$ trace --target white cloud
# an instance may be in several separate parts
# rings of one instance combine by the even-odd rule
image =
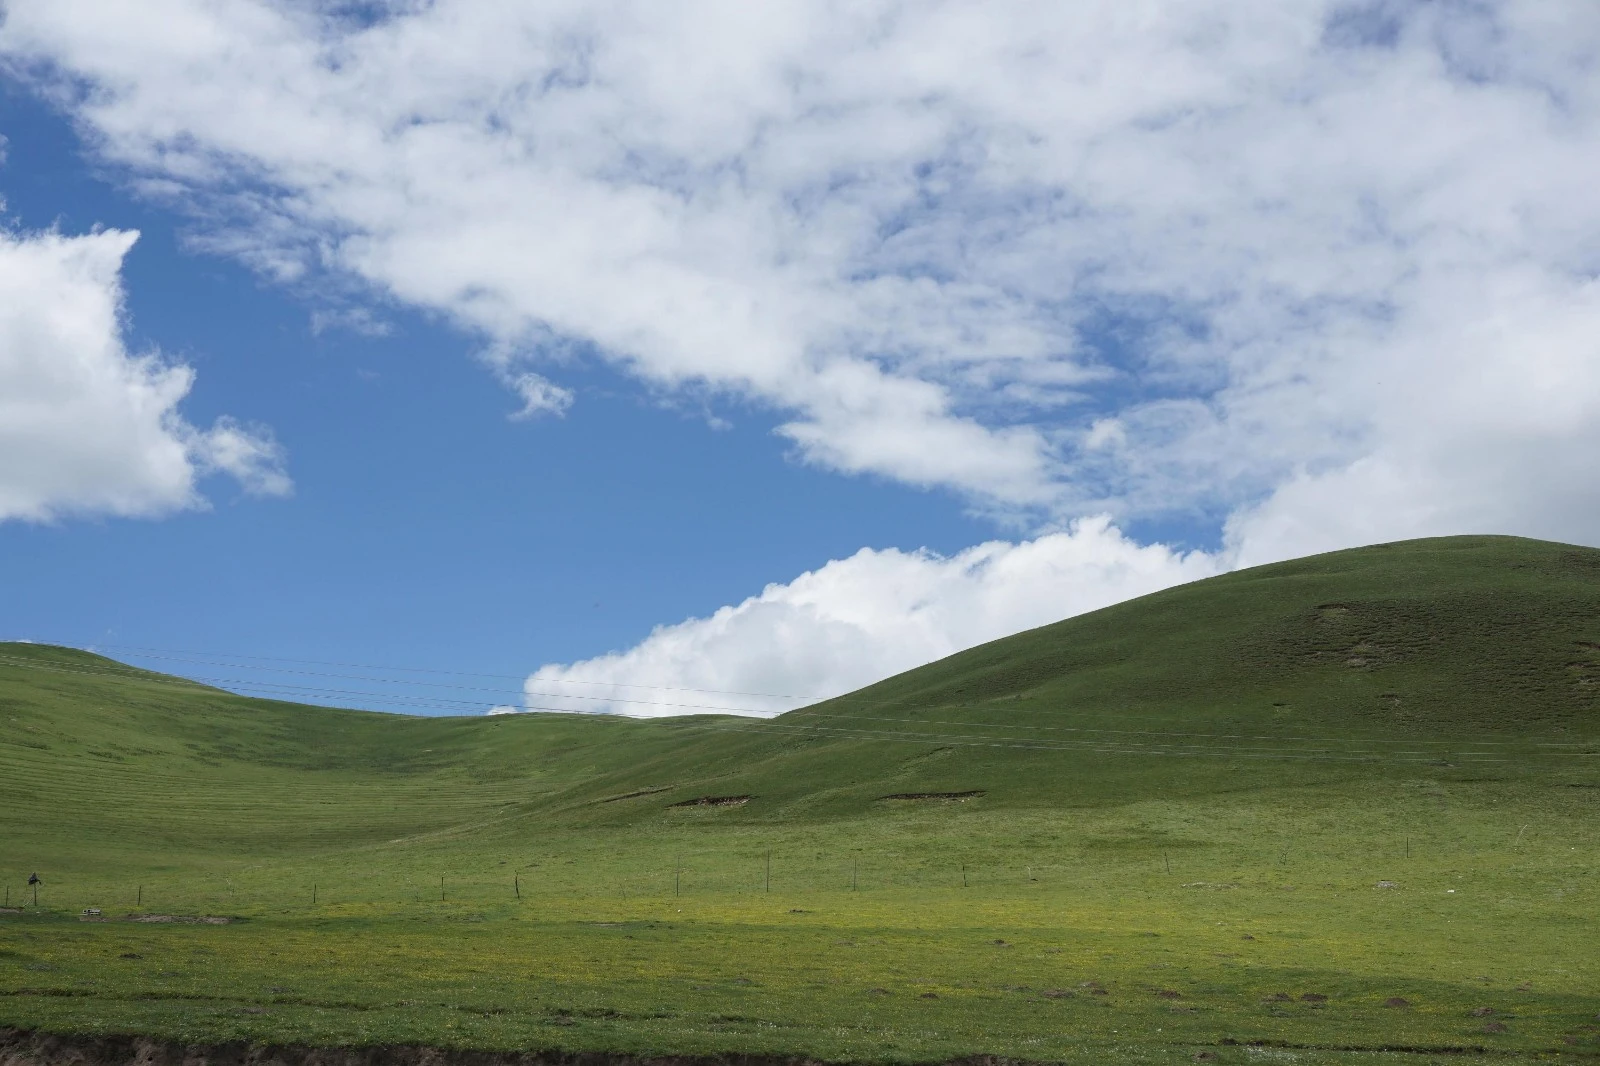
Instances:
[[[254,494],[281,495],[291,490],[281,450],[266,430],[223,417],[204,431],[184,421],[177,408],[193,382],[192,369],[151,355],[131,356],[122,344],[120,266],[137,235],[131,232],[106,231],[80,236],[0,233],[0,518],[45,521],[69,515],[151,516],[205,505],[196,488],[197,479],[212,472],[228,473]]]
[[[558,386],[536,373],[525,371],[511,376],[507,383],[521,398],[523,406],[510,416],[513,420],[524,420],[544,414],[562,415],[573,401],[574,395],[571,390]]]
[[[1161,546],[1138,546],[1103,518],[1078,521],[1070,529],[1018,543],[998,541],[975,546],[948,558],[925,552],[863,550],[702,618],[659,628],[634,648],[569,665],[547,665],[533,674],[525,684],[525,701],[534,708],[656,716],[721,710],[773,714],[810,701],[784,698],[831,696],[995,638],[1219,572],[1219,561],[1204,553],[1177,554]]]
[[[1600,441],[1600,150],[1600,7],[1587,0],[1247,0],[1222,6],[1114,0],[1051,6],[1024,0],[782,0],[751,6],[717,0],[392,3],[369,25],[315,0],[10,0],[0,56],[71,110],[103,158],[149,195],[193,211],[202,244],[283,280],[338,275],[341,287],[441,313],[485,339],[488,365],[529,415],[562,412],[574,397],[551,378],[576,359],[603,358],[652,389],[752,398],[779,413],[781,435],[804,462],[959,492],[982,508],[1047,524],[1077,515],[1178,516],[1225,531],[1224,558],[1249,562],[1398,536],[1485,530],[1600,541],[1600,484],[1585,467]],[[834,622],[789,630],[798,614],[756,599],[737,619],[773,618],[770,638],[827,646]],[[730,635],[727,665],[706,672],[766,685]]]
[[[1241,566],[1374,541],[1457,533],[1511,533],[1580,543],[1600,542],[1600,499],[1591,457],[1600,453],[1600,283],[1523,269],[1486,278],[1475,291],[1451,289],[1419,300],[1418,320],[1355,380],[1323,384],[1329,395],[1339,388],[1359,399],[1373,432],[1350,462],[1297,470],[1260,502],[1236,511],[1229,519],[1226,533]],[[1493,309],[1490,313],[1462,314],[1463,308]]]
[[[609,2],[388,4],[372,22],[326,4],[233,0],[12,0],[0,36],[0,55],[72,109],[100,153],[149,194],[195,212],[202,244],[286,280],[331,271],[393,299],[439,311],[528,360],[502,377],[528,415],[561,412],[573,397],[530,363],[594,352],[654,387],[731,392],[787,413],[781,432],[806,462],[957,490],[981,505],[1047,516],[1199,512],[1216,522],[1287,487],[1390,453],[1431,493],[1436,460],[1384,412],[1438,408],[1490,436],[1507,431],[1476,388],[1438,390],[1440,325],[1480,343],[1477,363],[1502,370],[1592,362],[1599,311],[1583,293],[1600,257],[1600,204],[1587,188],[1600,163],[1600,10],[1586,0],[1453,3],[1254,0],[1222,6],[1107,0],[1061,8],[1018,0],[869,0],[845,10],[819,0],[762,4]],[[1532,351],[1537,307],[1561,304],[1576,327]],[[1533,505],[1563,508],[1574,487],[1546,484]]]
[[[274,438],[269,428],[261,425],[246,426],[230,416],[220,416],[211,429],[202,433],[185,428],[183,434],[198,473],[225,473],[237,480],[248,494],[261,496],[287,496],[293,492],[293,484],[286,472],[284,451]]]

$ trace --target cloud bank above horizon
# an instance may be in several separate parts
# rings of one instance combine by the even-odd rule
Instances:
[[[1070,529],[1020,543],[997,541],[977,545],[948,558],[931,553],[865,549],[702,618],[659,628],[634,648],[571,665],[542,667],[525,682],[525,702],[529,709],[618,713],[644,717],[697,713],[777,714],[852,689],[986,641],[1222,571],[1217,559],[1205,552],[1176,553],[1161,545],[1135,545],[1102,517],[1079,521]]]
[[[1000,633],[962,622],[961,596],[1004,595],[1006,567],[1067,550],[1156,551],[1151,569],[1101,570],[1084,555],[986,623],[1016,628],[1185,578],[1192,567],[1244,565],[1353,544],[1435,533],[1499,531],[1581,541],[1600,538],[1600,490],[1587,467],[1600,445],[1600,202],[1588,190],[1600,165],[1600,8],[1580,1],[1249,0],[1220,9],[1111,0],[1062,9],[1019,1],[918,2],[726,4],[400,2],[364,5],[185,0],[11,0],[0,33],[0,58],[74,117],[100,159],[151,198],[192,214],[196,244],[290,283],[335,276],[339,288],[441,314],[475,337],[516,418],[560,413],[584,397],[560,379],[576,362],[602,361],[650,390],[725,398],[771,411],[798,461],[952,493],[1032,539],[950,557],[864,551],[705,618],[659,630],[634,649],[534,675],[674,685],[824,694],[861,682],[852,641],[894,663]],[[1117,529],[1174,517],[1215,528],[1217,545],[1203,557],[1131,542]],[[917,605],[863,623],[858,589]]]

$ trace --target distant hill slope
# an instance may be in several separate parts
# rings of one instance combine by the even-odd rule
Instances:
[[[1295,723],[1348,730],[1420,736],[1470,731],[1503,734],[1594,728],[1600,697],[1600,550],[1507,537],[1453,537],[1366,547],[1259,567],[1189,584],[982,645],[844,697],[834,705],[868,705],[921,714],[937,707],[991,708],[1010,699],[1038,712],[1092,711],[1109,717],[1151,715],[1172,720],[1219,714],[1262,725]],[[826,705],[788,716],[797,720],[833,710]]]
[[[983,645],[846,696],[765,722],[709,716],[651,721],[549,714],[447,719],[409,718],[245,698],[66,648],[0,644],[0,827],[15,840],[55,838],[100,851],[166,845],[234,854],[353,846],[519,818],[576,826],[715,816],[720,824],[855,816],[918,794],[983,793],[986,806],[1087,806],[1262,787],[1360,780],[1423,763],[1439,772],[1576,773],[1594,764],[1573,758],[1600,733],[1600,551],[1511,538],[1461,537],[1376,546],[1266,566],[1184,586]],[[674,809],[686,800],[749,796],[746,802]]]

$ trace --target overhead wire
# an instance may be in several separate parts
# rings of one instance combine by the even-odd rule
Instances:
[[[829,714],[808,706],[788,709],[679,702],[608,695],[597,696],[524,687],[490,689],[451,683],[272,668],[272,673],[361,681],[383,685],[420,685],[460,692],[477,692],[502,697],[496,702],[523,701],[524,709],[568,713],[588,713],[579,708],[531,704],[529,698],[631,706],[766,717],[775,713],[865,721],[901,721],[919,724],[924,720]],[[322,693],[337,697],[357,697],[368,702],[388,702],[393,706],[427,707],[448,711],[456,707],[482,707],[482,701],[451,699],[443,696],[427,698],[329,687],[294,686],[276,682],[197,675],[194,680],[282,693]],[[742,693],[731,690],[679,688],[622,682],[544,679],[548,683],[754,696],[779,699],[810,699],[833,706],[903,706],[904,699],[886,700],[847,694],[830,698],[781,696],[769,693]],[[248,659],[376,670],[388,668],[232,653],[198,653],[146,648],[142,658],[251,670],[266,669],[228,660]],[[1085,726],[1044,725],[1010,722],[1006,723],[947,723],[970,727],[1163,735],[1190,735],[1176,732],[1097,729]],[[1166,716],[1137,715],[1119,711],[1028,707],[1020,708],[1033,716],[1069,713],[1091,718],[1115,715],[1119,720],[1134,719],[1165,720]],[[1422,743],[1450,746],[1464,739],[1408,741],[1394,738],[1340,738],[1372,743]],[[477,674],[463,671],[414,670],[450,676],[509,678],[513,675]],[[1245,735],[1217,734],[1192,734],[1199,736],[1225,736],[1238,739],[1253,739]],[[1480,744],[1506,743],[1498,738],[1481,738]],[[101,645],[135,650],[145,646]],[[662,717],[666,715],[641,715],[629,717]],[[206,658],[183,658],[192,655]]]
[[[1080,738],[1063,739],[881,729],[809,724],[791,717],[787,720],[753,719],[751,726],[692,722],[684,727],[711,731],[820,736],[829,738],[1051,750],[1263,758],[1352,758],[1368,761],[1377,758],[1400,758],[1404,761],[1437,761],[1441,754],[1477,760],[1508,753],[1509,740],[1480,740],[1427,741],[1414,738],[1343,737],[1339,738],[1098,729],[999,723],[954,722],[841,715],[805,715],[847,721],[899,722],[914,725],[947,725],[965,729],[982,728],[1053,729],[1118,738],[1111,740]],[[392,694],[375,694],[233,679],[234,683],[264,691],[292,693],[296,698],[358,695],[394,706],[446,709],[437,696],[412,697]],[[133,671],[82,666],[47,665],[33,660],[0,655],[0,662],[56,672],[160,683],[188,684],[200,679],[166,678]],[[1366,750],[1359,748],[1305,748],[1305,744],[1369,745],[1374,744],[1446,744],[1443,751]],[[1231,741],[1232,745],[1190,744],[1113,748],[1111,744],[1130,744],[1128,737]],[[1240,747],[1238,740],[1297,745],[1289,748]],[[1497,751],[1462,751],[1463,746],[1500,745]],[[571,714],[570,708],[532,706],[531,710]],[[1537,754],[1590,755],[1594,752],[1548,751]],[[586,718],[617,719],[622,716],[589,713]],[[480,707],[479,702],[446,700],[450,704]],[[1562,746],[1579,746],[1588,742],[1576,741]],[[1516,752],[1528,755],[1524,743]]]
[[[1159,730],[1123,730],[1010,722],[997,723],[814,713],[791,712],[785,725],[790,728],[801,727],[798,717],[854,721],[891,722],[922,726],[945,725],[968,729],[977,728],[1043,730],[1109,735],[1273,742],[1352,744],[1433,744],[1456,750],[1464,743],[1484,745],[1526,744],[1497,738],[1430,740],[1421,738],[1343,737],[1310,737],[1298,735],[1270,735]],[[344,689],[293,685],[250,679],[199,677],[182,679],[85,666],[47,666],[34,660],[0,655],[0,662],[54,671],[126,678],[151,682],[183,683],[205,681],[276,693],[287,693],[298,699],[311,697],[336,698],[354,696],[398,706],[419,706],[450,710],[462,706],[481,708],[480,700],[454,700],[429,694],[422,697]],[[527,709],[555,713],[574,713],[571,708],[527,704]],[[1586,741],[1540,743],[1541,747],[1582,746]],[[909,735],[903,730],[856,730],[865,733],[883,733],[895,736]],[[624,717],[603,714],[590,717]],[[707,709],[730,710],[723,706]],[[838,729],[842,727],[804,727]]]
[[[61,646],[92,650],[91,646],[137,652],[139,657],[165,661],[197,662],[202,665],[216,665],[213,660],[253,659],[258,661],[302,665],[332,666],[349,669],[378,670],[426,674],[525,681],[529,675],[510,675],[417,667],[389,666],[264,656],[233,652],[217,653],[152,648],[95,641],[85,644],[64,641]],[[678,686],[668,686],[630,682],[595,681],[561,678],[560,683],[597,686],[685,692],[805,701],[821,701],[831,697],[813,695],[809,696]],[[242,664],[240,668],[256,669]],[[196,658],[179,658],[187,655]]]
[[[914,725],[947,725],[964,728],[1022,729],[1117,735],[1236,740],[1279,741],[1290,740],[1311,743],[1359,743],[1432,744],[1460,746],[1462,738],[1435,741],[1408,738],[1352,737],[1310,737],[1294,735],[1262,735],[1164,730],[1129,730],[1023,723],[953,722],[931,719],[817,713],[803,711],[788,713],[808,719],[824,718],[848,721],[904,723]],[[474,700],[456,700],[430,694],[421,697],[316,686],[305,686],[269,681],[197,675],[186,680],[218,684],[229,684],[257,690],[303,696],[360,697],[401,706],[409,705],[428,706],[444,709],[462,706],[480,708],[483,702]],[[560,713],[574,713],[571,708],[525,704],[529,709]],[[83,673],[95,673],[94,667],[41,667]],[[729,708],[717,706],[705,709],[759,713],[755,708]],[[39,665],[30,662],[0,655],[0,661],[23,665]],[[100,671],[110,676],[135,677],[123,671]],[[1505,741],[1482,740],[1475,743],[1491,744]],[[796,718],[790,717],[789,725],[797,724]],[[664,706],[699,706],[695,705],[665,704]],[[543,694],[566,698],[559,694]]]

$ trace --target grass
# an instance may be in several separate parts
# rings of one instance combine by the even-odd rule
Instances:
[[[1429,1061],[1448,1050],[1574,1061],[1600,1057],[1599,831],[1600,551],[1505,538],[1451,538],[1345,552],[1227,575],[999,641],[767,724],[705,716],[650,722],[554,715],[416,719],[247,699],[68,649],[0,644],[0,874],[21,912],[0,915],[0,1023],[68,1032],[140,1032],[180,1039],[708,1054],[758,1052],[850,1061],[926,1061],[975,1054],[1080,1062],[1252,1061]],[[126,922],[131,913],[234,916],[228,925]],[[673,806],[701,796],[745,796],[742,806]],[[45,880],[37,908],[21,882],[36,869]],[[885,800],[916,793],[980,793],[963,799]],[[79,921],[86,906],[118,921]]]

